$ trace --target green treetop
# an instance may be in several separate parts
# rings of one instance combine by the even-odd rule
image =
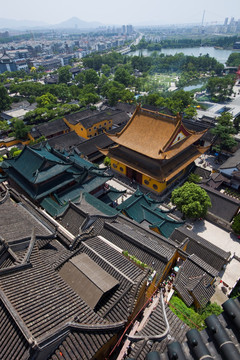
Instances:
[[[206,214],[208,209],[211,205],[211,201],[206,191],[196,184],[192,183],[186,182],[183,186],[173,190],[171,200],[174,205],[188,218],[195,218],[204,217]]]
[[[211,133],[217,136],[216,143],[214,147],[214,150],[220,152],[223,150],[229,151],[230,150],[237,144],[235,140],[232,135],[236,133],[232,119],[233,118],[231,114],[227,112],[224,112],[217,119],[218,122],[215,128],[211,129]]]

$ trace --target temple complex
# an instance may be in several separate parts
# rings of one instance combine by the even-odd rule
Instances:
[[[139,104],[127,125],[118,133],[106,135],[117,144],[107,149],[99,149],[103,154],[111,159],[111,168],[118,173],[125,176],[152,191],[159,193],[164,190],[178,178],[182,176],[197,158],[209,148],[202,146],[201,138],[206,131],[198,132],[188,129],[184,126],[180,115],[172,116],[141,108]]]

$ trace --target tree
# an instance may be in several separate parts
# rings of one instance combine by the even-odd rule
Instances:
[[[240,53],[231,53],[228,58],[227,63],[226,61],[227,66],[238,67],[240,64]]]
[[[232,135],[236,133],[232,120],[232,116],[231,114],[227,112],[223,112],[220,117],[217,118],[217,122],[218,122],[215,128],[211,129],[211,133],[217,136],[214,147],[213,147],[215,151],[220,152],[223,150],[230,151],[237,144],[235,140]]]
[[[110,74],[111,72],[111,69],[109,65],[105,64],[103,66],[102,64],[101,71],[107,78]]]
[[[11,98],[8,95],[6,88],[4,86],[0,85],[0,111],[7,110],[10,106],[11,102]]]
[[[110,158],[106,156],[103,161],[104,165],[110,167],[111,163],[111,159]]]
[[[209,93],[213,100],[217,101],[225,101],[228,97],[232,95],[233,91],[233,87],[235,82],[234,76],[230,75],[229,76],[221,77],[214,77],[209,79],[206,87]]]
[[[211,201],[206,191],[196,184],[187,182],[181,187],[177,188],[173,190],[171,200],[174,205],[188,218],[195,218],[204,217],[206,214],[208,209],[211,205]]]
[[[240,235],[240,213],[235,216],[232,224],[232,228],[234,232],[238,235]]]
[[[197,112],[196,107],[192,106],[188,106],[184,111],[184,118],[191,119],[195,118],[197,116]]]
[[[118,82],[124,84],[122,85],[128,86],[130,84],[131,80],[131,76],[127,70],[122,66],[119,66],[116,71],[115,73],[114,80]]]
[[[45,95],[39,96],[41,97],[36,98],[37,106],[40,107],[45,107],[51,104],[56,104],[57,102],[57,98],[53,95],[52,94],[47,92]]]
[[[195,183],[196,184],[201,182],[201,177],[198,175],[194,173],[191,173],[188,178],[188,182],[193,183]]]
[[[91,69],[84,71],[85,79],[85,84],[90,84],[97,85],[99,79],[98,75],[96,71],[92,69]]]
[[[10,126],[6,120],[2,120],[2,122],[0,119],[0,130],[6,131],[10,129]]]
[[[58,71],[59,79],[59,83],[63,83],[67,84],[70,80],[71,78],[71,74],[69,70],[72,67],[68,66],[63,66],[65,67],[61,67]]]
[[[21,139],[25,140],[30,129],[29,126],[26,126],[23,121],[23,120],[16,119],[13,123],[13,134],[17,139]]]

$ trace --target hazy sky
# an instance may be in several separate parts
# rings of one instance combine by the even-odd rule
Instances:
[[[64,21],[71,17],[75,16],[85,21],[98,21],[107,24],[126,24],[150,23],[158,24],[191,23],[202,22],[203,10],[206,10],[204,22],[224,21],[224,17],[233,17],[240,19],[240,0],[167,0],[95,0],[43,0],[39,1],[27,0],[15,0],[7,1],[1,0],[2,4],[0,7],[0,17],[21,20],[34,20],[43,21],[52,24]]]

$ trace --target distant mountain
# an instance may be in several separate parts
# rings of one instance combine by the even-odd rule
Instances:
[[[72,17],[72,18],[58,24],[52,26],[52,28],[56,28],[61,29],[59,28],[66,29],[72,28],[77,29],[96,28],[100,26],[103,26],[103,24],[99,22],[87,22],[80,19],[76,17]]]
[[[44,28],[49,26],[47,23],[40,21],[23,20],[19,20],[11,19],[0,18],[0,30],[16,29],[21,30],[19,29],[23,30],[31,28],[40,28],[38,27]]]
[[[98,26],[103,26],[103,24],[99,22],[88,22],[81,20],[77,17],[73,17],[63,22],[56,24],[48,24],[44,22],[40,21],[20,20],[19,20],[0,18],[0,31],[12,29],[15,30],[40,29],[49,29],[47,28],[56,29],[92,29],[100,27]]]

